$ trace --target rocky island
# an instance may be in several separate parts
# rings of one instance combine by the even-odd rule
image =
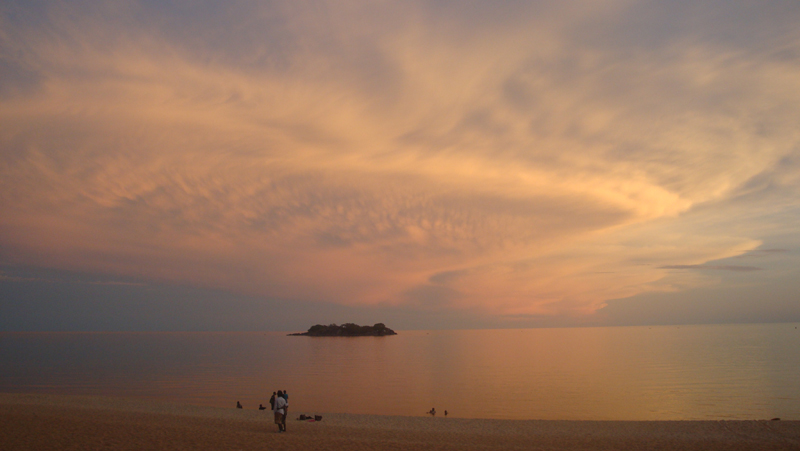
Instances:
[[[317,324],[313,326],[306,332],[287,334],[291,336],[303,336],[326,337],[340,336],[345,337],[368,336],[380,336],[397,335],[395,331],[387,327],[382,323],[378,323],[372,326],[361,326],[351,323],[347,323],[341,325],[331,324],[327,326]]]

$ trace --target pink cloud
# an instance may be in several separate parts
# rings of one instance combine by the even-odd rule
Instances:
[[[608,301],[650,290],[674,265],[693,265],[741,254],[760,245],[757,220],[725,234],[713,229],[713,206],[796,150],[797,68],[781,61],[764,62],[701,42],[681,42],[621,58],[618,48],[577,44],[571,30],[597,12],[550,8],[539,29],[524,21],[510,27],[484,25],[471,40],[470,17],[445,18],[420,6],[386,6],[400,15],[448,20],[442,30],[396,19],[393,11],[361,12],[386,22],[361,21],[339,11],[331,17],[287,5],[277,10],[245,10],[264,20],[277,14],[286,28],[247,42],[249,55],[231,59],[212,44],[174,36],[178,30],[123,25],[131,10],[110,7],[61,15],[70,5],[55,6],[45,19],[48,31],[32,25],[10,25],[1,43],[16,65],[39,75],[36,88],[17,92],[0,104],[0,189],[2,262],[93,271],[211,287],[279,298],[357,304],[432,302],[450,308],[482,309],[496,315],[588,315]],[[794,187],[797,180],[783,173],[782,184]]]

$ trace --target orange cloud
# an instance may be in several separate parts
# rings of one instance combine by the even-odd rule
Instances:
[[[523,10],[492,18],[473,29],[471,15],[452,17],[422,4],[367,6],[356,2],[342,10],[332,5],[327,13],[288,4],[276,9],[247,4],[232,7],[232,16],[255,18],[231,33],[245,37],[246,55],[230,36],[212,44],[189,33],[208,18],[187,19],[186,30],[126,24],[125,18],[153,12],[110,5],[91,13],[78,6],[51,6],[40,25],[3,21],[2,46],[10,67],[36,74],[34,86],[8,82],[0,109],[0,160],[3,262],[106,272],[291,299],[352,303],[428,303],[513,316],[592,314],[608,300],[655,289],[670,265],[692,265],[743,253],[760,245],[756,224],[720,235],[707,225],[721,222],[712,209],[797,150],[798,65],[777,59],[767,61],[708,42],[674,41],[645,51],[583,41],[575,29],[586,20],[614,21],[616,16],[553,6],[539,15]],[[781,184],[796,187],[796,173],[782,172]],[[259,20],[284,24],[281,29],[263,31]],[[612,10],[624,16],[625,1]]]

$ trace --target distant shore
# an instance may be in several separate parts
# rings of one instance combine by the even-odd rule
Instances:
[[[378,449],[385,450],[428,449],[447,450],[555,449],[562,450],[662,449],[701,450],[779,450],[800,449],[800,421],[583,421],[495,420],[339,414],[323,414],[322,422],[306,422],[293,420],[301,412],[290,412],[287,434],[278,434],[269,411],[194,406],[147,400],[53,395],[0,393],[0,450],[92,449],[261,450],[265,449],[290,450],[302,449],[355,451]]]

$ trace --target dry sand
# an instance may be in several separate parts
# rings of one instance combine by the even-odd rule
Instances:
[[[434,417],[401,417],[341,414],[324,414],[321,422],[288,421],[288,433],[279,434],[269,411],[246,410],[191,406],[152,401],[91,397],[15,394],[0,394],[0,450],[92,450],[96,449],[243,450],[498,450],[518,449],[539,450],[800,450],[800,421],[704,421],[624,422],[515,420],[481,420]]]

